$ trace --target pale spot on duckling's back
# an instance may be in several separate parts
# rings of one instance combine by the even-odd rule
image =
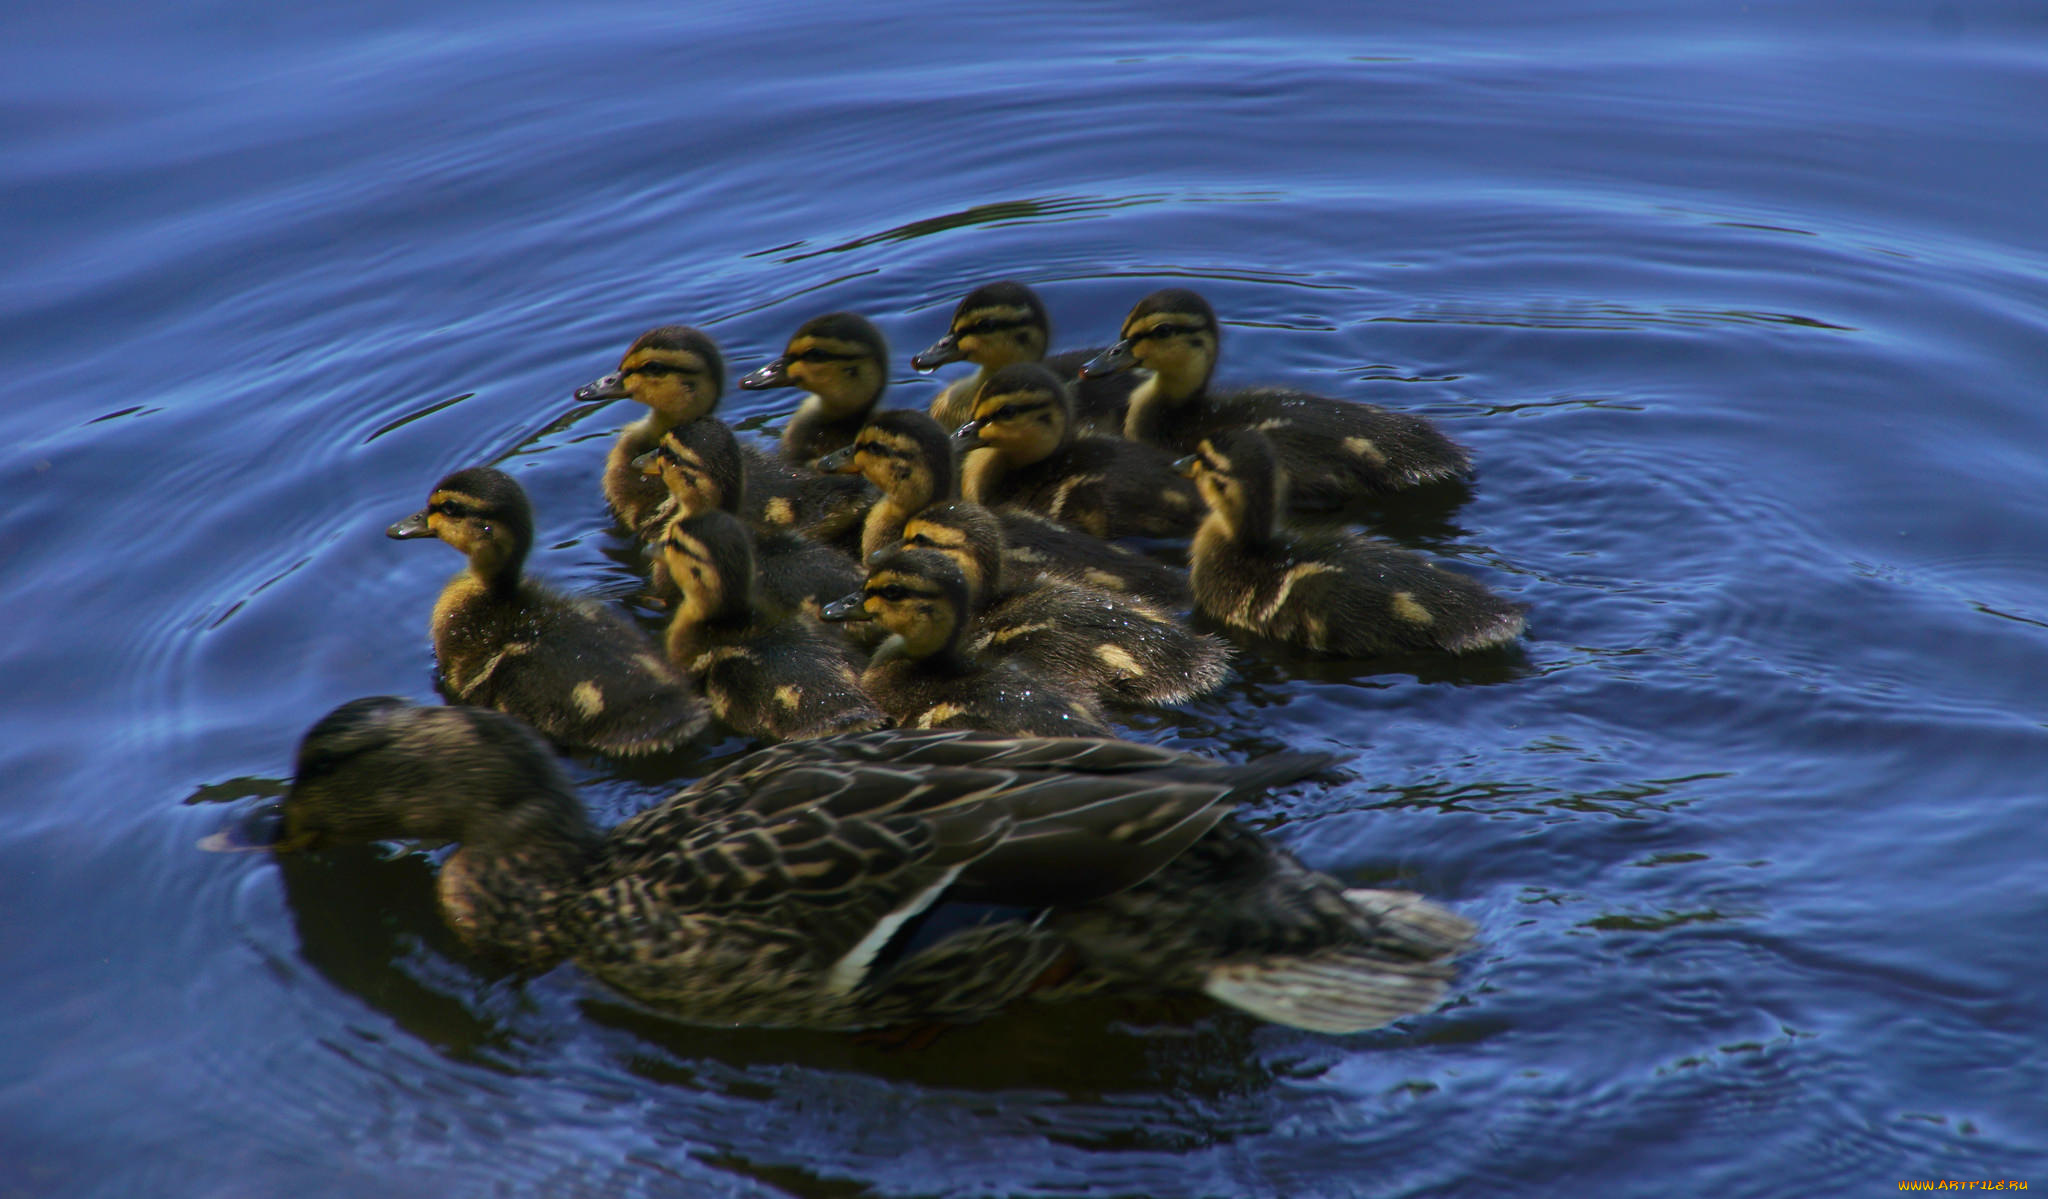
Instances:
[[[1256,617],[1256,621],[1262,624],[1269,622],[1285,607],[1295,588],[1300,582],[1319,575],[1337,573],[1337,567],[1329,563],[1313,562],[1293,567],[1283,577],[1278,588]],[[1252,597],[1247,596],[1247,608]]]
[[[1105,643],[1097,646],[1097,656],[1119,674],[1127,678],[1136,679],[1146,676],[1146,671],[1132,656],[1129,652],[1117,645]]]
[[[1386,454],[1369,438],[1362,436],[1353,436],[1345,439],[1344,444],[1347,451],[1377,466],[1385,466],[1389,460]]]
[[[767,501],[763,508],[763,518],[766,523],[780,527],[789,527],[796,523],[797,517],[791,501],[785,497],[774,497]]]
[[[915,726],[921,728],[935,728],[947,721],[966,715],[972,715],[969,708],[948,702],[933,706],[920,715]]]
[[[587,680],[575,685],[571,691],[571,699],[578,710],[587,718],[593,718],[603,713],[605,705],[602,691],[595,681]]]
[[[802,702],[803,694],[801,687],[793,684],[778,687],[774,693],[774,699],[781,706],[792,711],[796,710]]]
[[[1390,602],[1390,608],[1396,618],[1418,626],[1426,626],[1435,623],[1435,616],[1414,597],[1412,593],[1405,591],[1397,591]]]

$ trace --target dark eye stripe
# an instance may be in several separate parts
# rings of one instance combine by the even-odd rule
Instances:
[[[1160,324],[1143,331],[1131,334],[1129,339],[1133,341],[1172,336],[1192,336],[1205,332],[1204,326]]]
[[[957,336],[969,336],[1029,327],[1035,323],[1026,319],[986,318],[976,320],[966,324],[955,326],[953,333]]]
[[[676,376],[687,375],[695,376],[702,373],[702,368],[658,361],[649,361],[637,365],[622,372],[623,374],[664,375]]]

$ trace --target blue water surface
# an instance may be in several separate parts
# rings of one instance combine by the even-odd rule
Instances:
[[[0,481],[0,657],[9,732],[0,750],[0,1195],[1866,1195],[1914,1178],[2047,1183],[2048,657],[2048,10],[1990,1],[1479,5],[414,3],[149,5],[100,0],[0,17]],[[1379,531],[1457,563],[1529,608],[1528,641],[1507,663],[1317,663],[1248,649],[1221,694],[1123,725],[1129,736],[1234,756],[1287,746],[1349,753],[1349,781],[1282,791],[1246,815],[1320,869],[1450,903],[1484,930],[1444,1007],[1368,1035],[1320,1037],[1211,1008],[1167,1015],[1110,1003],[1021,1012],[901,1053],[818,1034],[690,1029],[637,1012],[569,969],[522,981],[470,959],[438,921],[427,856],[392,849],[283,858],[198,851],[249,797],[277,794],[299,733],[333,705],[365,693],[434,698],[426,616],[454,556],[382,536],[449,469],[495,460],[528,487],[542,524],[534,566],[562,585],[628,594],[635,576],[596,485],[624,407],[568,403],[643,327],[682,320],[711,330],[738,372],[762,364],[807,317],[845,307],[873,317],[898,351],[890,403],[921,406],[939,383],[907,369],[970,286],[1010,276],[1040,288],[1066,345],[1105,342],[1135,299],[1162,285],[1198,287],[1226,321],[1223,373],[1426,413],[1475,451],[1472,494],[1380,512]],[[574,769],[606,819],[655,803],[688,773],[580,759]],[[775,424],[788,393],[733,393],[727,415]]]

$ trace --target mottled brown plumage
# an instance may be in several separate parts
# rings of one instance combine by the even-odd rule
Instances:
[[[1102,537],[1186,537],[1201,520],[1202,504],[1192,485],[1172,469],[1172,456],[1156,446],[1120,438],[1076,434],[1071,397],[1049,370],[1035,363],[1019,363],[990,374],[973,401],[972,418],[958,428],[956,437],[967,452],[962,471],[962,494],[968,499],[989,506],[1012,504]]]
[[[1435,650],[1461,653],[1504,645],[1519,636],[1525,623],[1521,610],[1469,577],[1443,569],[1416,553],[1351,532],[1290,531],[1282,520],[1287,480],[1265,435],[1247,430],[1206,438],[1184,463],[1211,509],[1190,548],[1190,576],[1198,608],[1210,617],[1236,628],[1335,656],[1366,656],[1396,650]]]
[[[1426,419],[1369,404],[1340,401],[1289,388],[1260,387],[1223,395],[1210,391],[1221,331],[1210,305],[1192,290],[1174,288],[1155,292],[1136,305],[1122,326],[1121,340],[1083,367],[1084,377],[1109,376],[1133,366],[1153,372],[1131,395],[1123,435],[1182,453],[1192,452],[1198,442],[1241,428],[1266,432],[1291,482],[1291,502],[1299,509],[1328,510],[1365,497],[1463,476],[1471,469],[1467,453]]]
[[[470,564],[445,587],[433,612],[432,631],[444,687],[459,702],[492,707],[520,717],[560,743],[629,756],[673,748],[696,734],[707,722],[703,702],[642,631],[622,614],[593,600],[566,598],[521,575],[534,533],[530,506],[522,488],[504,472],[480,466],[453,473],[436,484],[427,507],[386,531],[395,539],[438,537],[466,555]]]
[[[1014,363],[1043,363],[1072,394],[1079,427],[1109,436],[1121,436],[1127,400],[1138,379],[1128,374],[1080,379],[1079,368],[1102,351],[1100,347],[1047,354],[1051,339],[1049,315],[1040,297],[1025,284],[1007,280],[984,285],[969,293],[954,310],[946,336],[912,359],[913,368],[922,372],[965,359],[979,369],[949,384],[930,404],[930,415],[949,431],[971,419],[975,398],[988,377]]]
[[[1084,686],[1034,673],[1012,659],[979,655],[969,648],[970,594],[964,575],[949,557],[932,551],[896,549],[878,553],[861,591],[827,607],[825,618],[840,621],[875,620],[891,633],[873,655],[860,681],[899,726],[925,728],[966,728],[1034,735],[1108,735],[1101,713]]]
[[[879,403],[887,383],[887,344],[878,328],[855,313],[843,312],[822,315],[804,323],[791,337],[784,353],[772,362],[740,379],[740,387],[751,390],[797,387],[809,393],[784,428],[781,441],[783,455],[788,461],[806,463],[849,444]]]
[[[859,684],[852,648],[805,613],[758,603],[751,537],[743,524],[729,513],[716,510],[674,520],[663,544],[664,560],[680,594],[665,642],[671,661],[693,678],[722,722],[746,736],[781,741],[880,728],[886,719]]]
[[[1035,673],[1085,689],[1105,701],[1149,705],[1177,703],[1214,691],[1226,678],[1229,647],[1216,637],[1191,631],[1169,615],[1132,597],[1071,581],[1017,570],[1005,558],[1002,525],[987,509],[963,500],[924,508],[905,525],[902,544],[907,548],[936,550],[953,559],[968,583],[974,616],[965,636],[969,650],[1017,660]]]
[[[568,959],[627,996],[686,1022],[845,1029],[985,1018],[1027,994],[1050,999],[1102,989],[1202,991],[1265,1018],[1337,1033],[1369,1028],[1436,1004],[1474,928],[1455,914],[1402,893],[1349,890],[1225,818],[1237,799],[1323,767],[1320,756],[1286,754],[1238,766],[1117,740],[894,731],[789,743],[752,754],[608,832],[597,831],[548,749],[517,721],[475,708],[423,708],[384,696],[342,705],[302,740],[277,852],[393,838],[457,843],[437,886],[444,917],[473,948],[534,972]],[[979,922],[953,915],[978,904]]]

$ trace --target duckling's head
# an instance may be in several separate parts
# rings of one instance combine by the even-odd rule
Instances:
[[[1091,378],[1114,373],[1134,366],[1149,369],[1158,377],[1161,393],[1178,400],[1195,394],[1205,387],[1216,364],[1220,334],[1213,310],[1199,294],[1185,288],[1170,288],[1154,292],[1140,301],[1126,318],[1118,341],[1082,367],[1082,377]]]
[[[665,432],[656,448],[633,459],[633,465],[644,473],[661,477],[682,516],[712,510],[737,511],[744,488],[745,464],[736,438],[724,423],[714,418],[701,418],[675,426]]]
[[[1174,465],[1193,481],[1212,512],[1234,530],[1260,537],[1270,534],[1285,497],[1285,479],[1267,435],[1254,429],[1244,429],[1201,440],[1195,453],[1184,457]]]
[[[795,386],[817,396],[827,416],[852,416],[875,404],[886,384],[888,347],[880,331],[867,319],[848,311],[816,317],[802,325],[790,339],[783,356],[740,379],[740,386],[748,391]]]
[[[986,371],[995,371],[1014,363],[1042,361],[1050,344],[1049,316],[1043,303],[1032,289],[1015,281],[1005,280],[984,285],[967,294],[953,313],[948,334],[911,360],[914,370],[931,371],[943,365],[962,360],[971,361]]]
[[[816,467],[825,473],[859,473],[884,492],[897,507],[911,510],[956,494],[958,483],[952,438],[929,414],[909,409],[879,411],[858,431],[853,444],[820,458]]]
[[[533,538],[533,514],[524,490],[507,474],[492,467],[473,467],[447,475],[435,485],[425,508],[388,528],[387,535],[393,539],[440,538],[467,556],[474,574],[485,581],[503,584],[516,581]]]
[[[752,614],[757,570],[751,536],[743,522],[728,512],[714,510],[672,520],[667,529],[662,546],[665,564],[681,595],[673,620],[690,627],[706,621],[731,618],[744,619]]]
[[[537,831],[532,822],[562,822],[561,829],[580,830],[585,820],[573,789],[546,743],[521,721],[493,711],[466,707],[419,707],[395,696],[356,699],[332,711],[305,734],[299,745],[291,788],[282,805],[283,831],[273,848],[289,850],[390,839],[457,841],[473,845],[501,836]]]
[[[860,592],[826,606],[822,615],[829,621],[878,620],[892,635],[871,657],[871,666],[900,657],[919,660],[956,652],[969,607],[968,585],[953,560],[935,551],[898,548],[879,553]]]
[[[634,340],[615,371],[577,389],[573,398],[580,403],[629,398],[647,405],[669,424],[694,420],[711,412],[721,397],[725,379],[725,365],[719,349],[709,336],[690,326],[675,325],[653,328]]]
[[[1040,461],[1072,441],[1073,405],[1069,394],[1053,371],[1034,361],[1005,366],[985,379],[976,397],[972,418],[957,430],[954,436],[966,447],[984,446],[996,449],[1011,465],[1022,466]]]
[[[991,589],[1001,586],[1004,538],[1000,521],[987,507],[967,501],[954,501],[925,507],[904,524],[901,543],[902,548],[938,552],[952,559],[961,572],[969,590],[970,605],[977,604]],[[872,556],[877,562],[892,551],[884,548]]]

